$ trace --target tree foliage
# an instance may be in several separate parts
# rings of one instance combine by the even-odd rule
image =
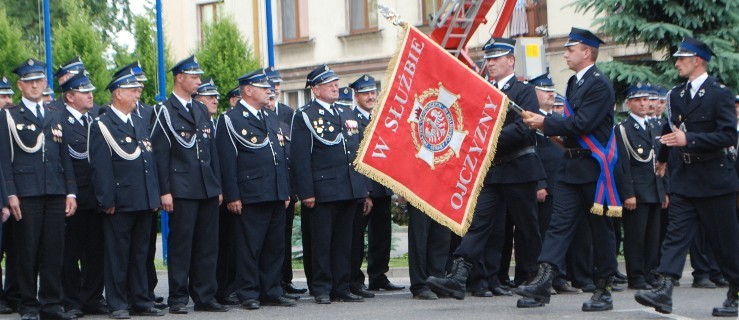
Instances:
[[[130,0],[50,0],[50,13],[52,20],[52,25],[59,24],[63,25],[67,24],[69,19],[82,17],[82,12],[70,10],[69,2],[77,2],[85,10],[88,22],[92,27],[101,32],[104,41],[113,40],[117,31],[129,29],[133,16],[130,7]],[[8,18],[23,30],[23,38],[28,41],[35,55],[42,55],[44,48],[44,37],[42,1],[18,0],[0,0],[0,7],[5,8]]]
[[[0,77],[6,77],[13,85],[18,77],[11,73],[13,69],[31,56],[27,49],[28,45],[22,38],[22,32],[19,26],[13,23],[9,20],[3,7],[0,7],[0,43],[3,47],[3,50],[0,50]],[[15,90],[14,102],[21,98],[19,90]]]
[[[212,77],[222,95],[238,84],[237,78],[242,75],[261,67],[260,64],[253,55],[251,47],[244,39],[233,20],[229,17],[225,17],[214,23],[205,27],[202,46],[197,50],[195,54],[206,76]],[[226,110],[230,107],[227,101],[222,100],[219,104],[219,110]]]
[[[737,53],[739,37],[739,1],[732,0],[599,0],[575,0],[573,4],[577,11],[593,13],[599,17],[594,22],[601,32],[610,36],[614,41],[628,45],[644,44],[653,52],[665,53],[658,61],[615,61],[599,64],[603,71],[621,88],[636,82],[649,82],[661,84],[669,88],[686,79],[680,79],[673,66],[674,61],[671,57],[684,37],[689,36],[700,39],[710,46],[717,56],[708,64],[708,72],[735,90],[739,89],[739,53]]]
[[[139,61],[145,74],[149,80],[145,85],[141,98],[142,102],[150,104],[155,103],[160,81],[157,71],[158,63],[157,40],[153,18],[149,16],[136,16],[133,21],[134,29],[133,33],[136,47],[132,54],[118,54],[115,58],[115,63],[119,68],[135,61]],[[173,82],[171,72],[165,72],[167,88],[164,94],[166,97],[171,90]],[[173,64],[168,53],[167,47],[165,45],[165,70],[169,70]]]
[[[64,4],[65,10],[79,13],[69,17],[65,24],[57,23],[53,29],[54,36],[53,49],[53,60],[56,65],[54,70],[58,69],[58,65],[80,55],[91,80],[97,89],[94,95],[94,99],[97,104],[105,104],[109,102],[110,94],[105,88],[111,79],[111,73],[107,68],[107,62],[101,54],[108,45],[100,38],[100,33],[93,28],[85,17],[88,16],[85,8],[80,6],[79,2],[70,1]],[[60,95],[56,97],[60,100]]]

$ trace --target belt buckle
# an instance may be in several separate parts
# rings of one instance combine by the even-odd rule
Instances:
[[[683,161],[686,164],[690,164],[692,163],[691,159],[690,154],[685,153],[682,155]]]

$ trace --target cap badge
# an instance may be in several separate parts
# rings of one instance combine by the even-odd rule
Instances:
[[[33,66],[35,64],[33,60],[31,59],[29,59],[28,62],[29,65]]]

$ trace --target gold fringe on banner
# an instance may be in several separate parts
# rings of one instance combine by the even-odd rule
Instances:
[[[622,217],[622,213],[623,211],[621,206],[608,206],[608,211],[607,209],[606,215],[609,217]]]
[[[594,203],[590,210],[590,212],[596,215],[600,215],[600,216],[604,215],[604,207],[603,205],[598,203]]]
[[[409,203],[425,213],[439,223],[447,227],[459,236],[463,236],[467,231],[472,220],[479,193],[483,186],[485,177],[491,167],[497,148],[497,138],[500,134],[508,109],[509,99],[503,94],[497,121],[492,129],[492,135],[488,147],[488,151],[481,164],[480,171],[471,191],[468,205],[465,209],[464,216],[461,223],[457,223],[422,199],[401,183],[377,169],[361,162],[369,148],[370,140],[377,126],[379,116],[384,108],[392,85],[388,85],[380,94],[378,107],[373,110],[371,120],[364,133],[364,139],[360,142],[359,152],[354,162],[355,167],[357,171],[391,189],[398,195],[405,198]],[[384,83],[393,84],[393,78],[399,67],[399,57],[406,45],[411,29],[415,30],[415,28],[406,24],[398,24],[404,31],[399,37],[397,49],[391,57],[387,69]],[[445,50],[419,30],[418,34],[440,50]],[[453,60],[466,68],[472,77],[480,77],[475,72],[458,60]],[[494,90],[499,91],[498,89],[488,84]]]

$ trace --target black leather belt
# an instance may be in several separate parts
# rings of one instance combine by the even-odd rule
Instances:
[[[592,153],[592,151],[588,149],[578,148],[567,148],[564,153],[566,157],[572,159],[572,158],[576,158],[590,156]]]
[[[690,153],[682,153],[682,159],[685,164],[690,164],[695,163],[704,162],[721,158],[726,154],[722,151],[718,151],[718,152],[702,154]]]
[[[512,153],[499,157],[495,157],[492,164],[494,166],[500,165],[525,155],[534,153],[536,152],[535,147],[531,146],[530,146],[520,149],[519,149]]]

